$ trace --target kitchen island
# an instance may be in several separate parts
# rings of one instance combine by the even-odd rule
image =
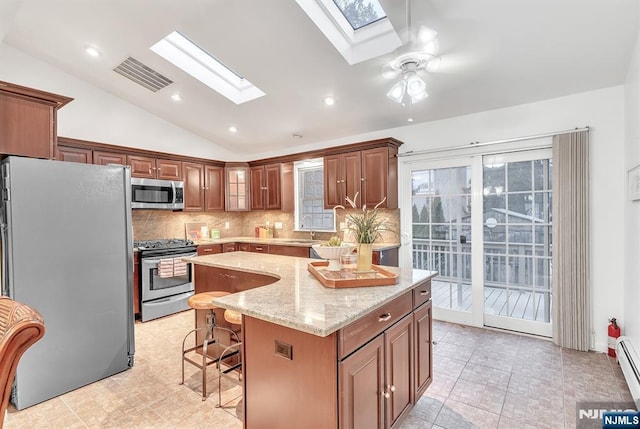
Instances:
[[[233,294],[213,300],[217,306],[243,313],[243,334],[245,427],[250,429],[269,428],[393,428],[411,408],[431,382],[431,279],[436,272],[394,268],[387,268],[399,276],[396,285],[337,289],[325,288],[306,268],[311,259],[272,255],[256,255],[245,251],[185,258],[194,265],[196,293],[212,290],[227,290]]]

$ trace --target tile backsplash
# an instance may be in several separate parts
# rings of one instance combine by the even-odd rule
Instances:
[[[274,231],[274,238],[284,238],[305,239],[310,237],[309,232],[294,232],[294,216],[293,212],[272,211],[226,212],[197,213],[159,210],[141,210],[137,209],[132,211],[133,240],[144,240],[162,238],[185,238],[185,223],[207,223],[210,228],[220,229],[222,238],[227,237],[254,237],[254,227],[268,224],[273,227],[276,222],[281,222],[284,228]],[[397,243],[401,240],[395,231],[400,232],[400,209],[380,209],[381,215],[387,218],[387,227],[392,231],[384,231],[380,243]],[[338,230],[337,232],[326,232],[316,233],[315,239],[327,240],[334,235],[338,235],[343,239],[343,231]],[[344,221],[344,212],[338,211],[337,225]],[[224,228],[225,222],[229,222],[229,229]]]

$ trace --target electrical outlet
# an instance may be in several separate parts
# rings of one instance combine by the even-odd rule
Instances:
[[[274,225],[275,229],[278,230],[279,230],[283,229],[283,223],[281,222],[275,222]]]
[[[230,227],[230,224],[227,220],[224,224],[224,228],[227,229],[231,228]]]

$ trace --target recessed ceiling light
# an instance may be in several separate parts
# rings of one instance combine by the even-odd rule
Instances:
[[[234,126],[230,126],[229,128],[229,132],[234,133],[235,133],[239,130]]]
[[[182,97],[179,93],[173,93],[175,94],[171,95],[171,99],[176,102],[178,102],[182,101],[183,98]]]
[[[303,136],[301,134],[297,133],[293,133],[292,135],[294,139],[301,139]]]
[[[85,48],[85,52],[89,55],[93,57],[99,57],[101,56],[101,52],[96,48],[92,46],[88,46]]]
[[[324,101],[326,105],[331,106],[335,104],[335,99],[333,97],[329,96],[325,98]]]
[[[413,122],[413,117],[412,119],[411,117],[406,120],[409,122]]]

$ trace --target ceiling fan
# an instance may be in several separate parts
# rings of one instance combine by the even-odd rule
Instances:
[[[437,32],[423,25],[416,29],[411,27],[411,0],[406,0],[406,26],[404,30],[403,45],[394,51],[395,57],[383,67],[383,76],[387,78],[398,78],[396,82],[387,93],[388,97],[396,102],[404,105],[409,104],[414,104],[428,97],[426,89],[426,84],[422,77],[427,72],[435,71],[439,65]]]

